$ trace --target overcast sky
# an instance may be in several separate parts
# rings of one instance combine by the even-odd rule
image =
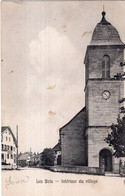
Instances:
[[[52,147],[58,142],[59,136],[59,129],[64,125],[77,113],[84,107],[84,65],[83,63],[87,46],[90,42],[93,31],[96,25],[101,19],[101,13],[104,5],[106,13],[106,18],[118,31],[123,42],[125,43],[125,2],[105,2],[78,1],[60,2],[55,1],[50,2],[41,1],[41,2],[10,3],[10,2],[2,3],[2,87],[2,126],[10,126],[15,134],[16,132],[16,125],[19,125],[19,151],[28,151],[31,146],[32,151],[40,152],[46,147]]]

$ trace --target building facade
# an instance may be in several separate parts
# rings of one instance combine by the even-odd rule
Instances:
[[[94,167],[100,167],[104,166],[105,170],[111,172],[118,173],[119,169],[119,159],[113,156],[113,148],[108,146],[108,145],[104,140],[111,131],[111,123],[117,123],[117,119],[120,114],[120,108],[122,108],[123,104],[120,100],[124,99],[124,84],[122,79],[116,76],[124,74],[123,66],[121,66],[124,59],[124,52],[125,44],[121,40],[118,32],[110,23],[106,21],[105,16],[106,12],[102,12],[102,17],[101,21],[97,24],[93,32],[92,38],[90,43],[87,47],[84,63],[85,65],[85,107],[68,123],[60,129],[61,155],[62,165],[70,165]]]
[[[31,154],[30,152],[27,152],[19,154],[18,159],[18,165],[21,167],[25,167],[29,165]]]
[[[16,166],[16,162],[17,148],[17,141],[10,127],[8,126],[4,126],[6,127],[2,127],[1,130],[1,160],[3,165],[7,165]]]
[[[60,140],[52,149],[53,152],[55,156],[54,165],[61,165],[61,147]]]

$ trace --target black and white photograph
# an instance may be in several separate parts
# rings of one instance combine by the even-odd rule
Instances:
[[[33,196],[64,196],[82,196],[124,196],[125,194],[125,1],[61,1],[46,0],[36,1],[29,0],[29,1],[18,0],[8,1],[1,1],[1,176],[2,196],[18,195]]]

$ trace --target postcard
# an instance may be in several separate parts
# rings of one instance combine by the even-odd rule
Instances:
[[[125,63],[125,1],[32,1],[14,0],[14,1],[1,1],[1,93],[2,105],[1,113],[2,117],[1,124],[1,154],[2,196],[18,195],[33,196],[64,196],[84,196],[108,196],[125,195],[125,92],[125,73],[124,69]]]

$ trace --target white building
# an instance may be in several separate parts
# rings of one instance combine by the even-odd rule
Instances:
[[[1,128],[1,160],[3,165],[10,164],[8,165],[14,166],[16,165],[16,161],[17,145],[17,141],[10,127],[9,126],[5,126]]]

